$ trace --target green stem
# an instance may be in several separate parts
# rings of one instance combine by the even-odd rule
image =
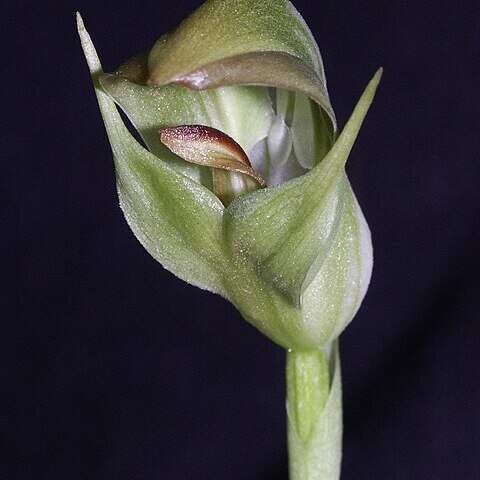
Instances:
[[[340,366],[337,341],[323,349],[304,352],[288,351],[286,372],[287,380],[287,422],[290,480],[338,480],[340,476],[342,430],[342,412]]]

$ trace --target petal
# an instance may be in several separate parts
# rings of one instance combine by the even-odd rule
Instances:
[[[310,169],[325,156],[333,142],[333,135],[326,139],[317,133],[320,132],[328,132],[328,121],[322,111],[309,98],[302,94],[297,93],[295,97],[294,111],[291,128],[292,141],[295,154],[300,165],[306,169]]]
[[[278,115],[272,124],[267,140],[267,145],[270,162],[276,167],[282,167],[288,160],[292,150],[292,139],[290,130],[285,123],[284,119]]]
[[[77,16],[78,29],[84,51],[92,76],[98,101],[113,152],[117,176],[117,185],[120,203],[126,219],[137,238],[151,255],[167,269],[184,280],[201,288],[224,294],[224,289],[220,274],[225,268],[224,262],[225,257],[221,238],[221,225],[224,208],[217,198],[208,190],[177,171],[138,144],[124,125],[114,103],[102,90],[98,81],[102,68],[94,47],[79,15]]]

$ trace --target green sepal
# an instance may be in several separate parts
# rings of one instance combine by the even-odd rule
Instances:
[[[361,125],[371,103],[382,73],[380,69],[367,87],[340,136],[326,157],[311,171],[278,187],[269,188],[238,198],[227,209],[224,218],[225,241],[230,255],[237,266],[250,274],[245,274],[246,281],[241,292],[235,291],[230,295],[232,300],[246,318],[274,340],[287,347],[305,349],[317,347],[334,338],[349,322],[358,308],[368,285],[372,266],[371,244],[368,229],[345,174],[344,167]]]
[[[129,225],[138,239],[151,255],[167,269],[182,279],[201,288],[225,295],[224,287],[219,272],[224,271],[226,259],[221,240],[221,226],[224,207],[215,195],[198,183],[179,173],[165,162],[146,150],[133,138],[124,124],[113,102],[100,86],[99,79],[102,73],[102,68],[93,44],[84,27],[81,17],[77,14],[78,30],[85,55],[92,77],[98,101],[115,160],[118,193],[122,210]]]

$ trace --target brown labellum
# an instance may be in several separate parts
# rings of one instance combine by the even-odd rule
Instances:
[[[226,134],[217,129],[201,125],[184,125],[175,127],[166,128],[160,131],[161,142],[177,155],[189,162],[213,168],[213,186],[214,192],[226,207],[237,197],[246,193],[266,187],[264,180],[251,166],[249,159],[239,144]]]

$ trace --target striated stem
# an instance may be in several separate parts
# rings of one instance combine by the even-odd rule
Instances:
[[[342,428],[341,376],[337,341],[323,349],[304,352],[288,351],[286,368],[287,384],[287,424],[290,480],[338,480],[340,476]]]

